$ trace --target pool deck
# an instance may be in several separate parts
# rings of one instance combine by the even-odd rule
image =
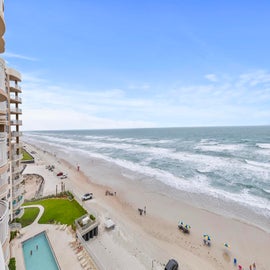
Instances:
[[[14,239],[11,243],[12,249],[11,247],[12,252],[11,256],[16,258],[16,263],[17,269],[25,270],[24,258],[23,255],[22,242],[32,237],[41,232],[46,231],[48,237],[59,265],[61,269],[70,269],[70,266],[72,266],[72,269],[82,269],[82,268],[75,252],[70,246],[69,243],[74,240],[74,237],[68,229],[64,230],[60,230],[58,225],[40,224],[38,225],[34,223],[20,230],[21,236]]]

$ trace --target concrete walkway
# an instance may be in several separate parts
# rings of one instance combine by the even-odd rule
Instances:
[[[31,205],[27,206],[23,206],[22,208],[39,208],[39,210],[40,210],[38,215],[34,221],[29,225],[27,226],[30,226],[34,224],[37,224],[42,215],[43,215],[44,211],[44,207],[40,205]]]

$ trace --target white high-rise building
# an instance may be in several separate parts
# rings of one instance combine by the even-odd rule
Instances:
[[[9,243],[10,237],[9,224],[14,218],[22,216],[23,212],[20,208],[24,201],[22,184],[22,169],[20,161],[22,157],[20,139],[21,134],[20,129],[22,122],[20,119],[21,111],[19,107],[21,103],[21,98],[19,97],[21,90],[19,83],[21,80],[21,76],[19,72],[13,69],[7,67],[4,60],[0,58],[0,269],[8,269],[8,265],[10,258],[10,247]],[[5,42],[3,36],[5,32],[4,7],[4,1],[0,0],[0,53],[5,52]]]

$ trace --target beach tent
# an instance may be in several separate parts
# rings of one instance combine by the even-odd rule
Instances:
[[[105,228],[108,229],[114,229],[115,225],[115,224],[110,218],[106,220],[104,224],[105,224]]]

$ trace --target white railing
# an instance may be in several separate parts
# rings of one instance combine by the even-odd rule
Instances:
[[[11,120],[10,123],[12,125],[22,125],[22,120]]]
[[[12,137],[17,137],[22,136],[22,132],[14,131],[11,132]]]
[[[13,89],[17,90],[21,92],[22,89],[21,86],[14,84],[15,85],[10,84],[10,88],[15,88]]]
[[[14,189],[13,188],[12,194],[13,192],[13,198],[15,198],[23,194],[24,190],[23,186],[20,185],[18,188]]]
[[[23,100],[19,97],[14,96],[10,96],[10,101],[13,101],[21,103],[22,101]]]
[[[14,149],[21,148],[23,144],[21,142],[17,143],[15,142],[11,142],[13,150]]]
[[[9,173],[5,172],[1,174],[0,177],[0,186],[5,184],[8,183],[8,174]]]
[[[8,203],[2,200],[0,202],[0,243],[3,244],[6,240],[9,234],[9,228],[8,223],[9,219],[8,204]]]
[[[7,133],[5,132],[0,132],[0,142],[6,142],[7,137]]]
[[[22,154],[16,155],[18,154],[14,154],[13,156],[12,154],[12,160],[15,161],[20,160],[24,157],[23,156]]]
[[[5,112],[6,112],[7,108],[7,106],[6,102],[0,102],[0,111]]]
[[[1,139],[0,137],[0,167],[4,166],[7,162],[7,152],[6,139],[2,139],[6,137],[4,135]]]
[[[5,83],[5,61],[2,59],[0,59],[0,89],[1,89],[5,92],[6,92]],[[1,6],[1,1],[0,4]],[[1,7],[0,9],[1,11]]]
[[[18,108],[10,108],[10,113],[14,113],[18,114],[22,113],[22,109]]]

